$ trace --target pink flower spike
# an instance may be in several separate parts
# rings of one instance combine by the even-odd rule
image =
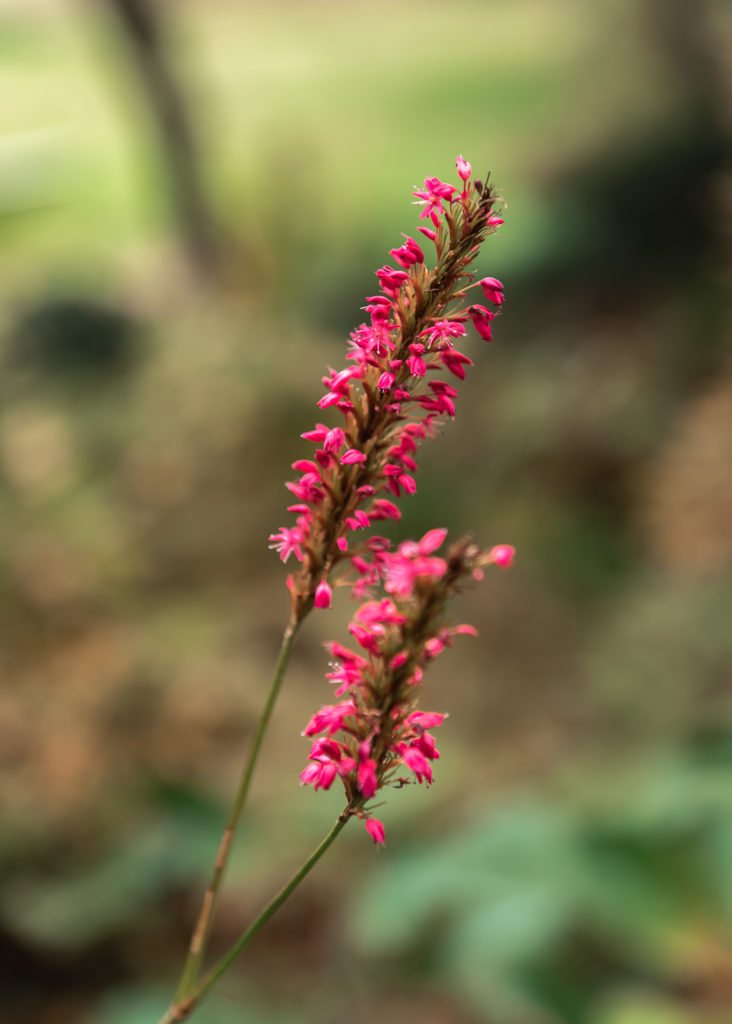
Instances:
[[[365,820],[365,826],[368,833],[376,844],[385,844],[385,832],[383,823],[379,819],[370,818]]]
[[[470,163],[464,159],[462,155],[459,155],[456,160],[457,171],[461,179],[465,182],[469,179],[472,172],[472,169]]]
[[[510,545],[497,545],[492,548],[489,554],[495,564],[503,568],[508,568],[512,566],[516,552],[514,547]]]
[[[315,593],[314,602],[315,608],[324,609],[331,607],[332,590],[328,583],[324,580],[318,584]]]

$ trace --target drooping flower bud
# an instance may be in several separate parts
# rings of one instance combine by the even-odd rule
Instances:
[[[385,840],[385,832],[383,824],[379,819],[371,818],[365,819],[365,826],[368,833],[376,844],[384,844]]]
[[[315,590],[314,603],[316,608],[323,609],[329,608],[331,606],[332,590],[329,584],[323,579],[318,585]]]
[[[493,277],[485,277],[478,282],[484,293],[487,300],[492,302],[497,305],[501,305],[504,299],[503,286],[499,280]]]

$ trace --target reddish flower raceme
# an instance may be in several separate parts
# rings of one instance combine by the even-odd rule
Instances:
[[[428,266],[423,248],[410,236],[390,253],[397,267],[385,266],[376,271],[380,292],[366,299],[367,320],[351,333],[347,367],[322,378],[326,391],[317,404],[321,410],[335,409],[343,420],[332,427],[321,423],[301,436],[316,447],[312,456],[292,464],[299,476],[287,485],[296,500],[287,510],[296,516],[295,526],[281,528],[270,536],[270,544],[285,562],[292,554],[300,566],[288,578],[295,626],[313,607],[326,608],[330,603],[330,585],[353,569],[357,572],[356,596],[368,586],[357,567],[365,546],[356,533],[385,518],[399,519],[400,510],[393,500],[417,491],[415,453],[420,442],[433,435],[444,417],[453,418],[458,391],[443,376],[460,381],[473,361],[454,346],[466,336],[466,323],[471,321],[482,338],[491,339],[490,323],[497,313],[482,305],[471,305],[465,296],[474,276],[469,269],[482,243],[500,221],[493,212],[500,201],[493,188],[471,178],[471,165],[460,156],[456,164],[463,191],[432,176],[414,193],[423,218],[433,225],[418,229],[435,246],[434,266]],[[483,278],[479,283],[488,302],[498,307],[503,300],[503,288],[495,278]]]
[[[362,654],[334,642],[328,646],[333,662],[327,678],[337,685],[335,696],[343,698],[339,704],[324,706],[312,717],[302,734],[314,738],[307,764],[300,775],[301,783],[326,790],[340,777],[348,800],[347,814],[362,818],[372,839],[378,844],[385,842],[383,822],[372,817],[367,804],[383,786],[433,782],[433,764],[440,756],[432,732],[447,718],[442,712],[423,712],[417,706],[424,669],[460,634],[477,635],[473,627],[465,625],[449,627],[445,622],[445,603],[466,578],[481,579],[488,564],[510,565],[514,549],[504,544],[485,552],[468,540],[459,541],[443,555],[438,554],[447,534],[443,528],[429,531],[419,542],[405,541],[393,553],[382,546],[373,546],[370,560],[359,560],[359,575],[367,578],[370,592],[379,582],[385,595],[378,599],[371,594],[354,615],[349,628]]]

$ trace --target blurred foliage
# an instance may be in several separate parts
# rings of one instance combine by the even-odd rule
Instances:
[[[659,1020],[724,1020],[732,982],[732,959],[725,938],[732,924],[729,860],[732,825],[729,797],[732,739],[727,736],[635,772],[625,771],[608,793],[550,802],[521,797],[486,814],[477,806],[475,820],[446,838],[424,833],[363,888],[357,898],[352,925],[357,947],[368,954],[425,977],[472,1000],[480,1012],[494,1019],[558,1020],[581,1024],[630,1019],[660,996]]]
[[[732,388],[728,296],[732,187],[728,160],[730,7],[721,0],[551,0],[368,3],[144,2],[191,152],[171,138],[149,64],[112,3],[8,0],[0,6],[0,599],[0,730],[2,1019],[17,1024],[134,1024],[156,1019],[168,997],[278,645],[286,603],[282,568],[265,548],[288,499],[282,483],[312,420],[324,367],[342,365],[345,340],[385,253],[416,223],[409,188],[429,173],[449,178],[458,151],[491,174],[508,199],[506,223],[481,256],[480,269],[505,281],[508,300],[491,347],[469,343],[476,366],[461,390],[458,419],[420,456],[419,493],[390,535],[401,538],[439,525],[519,547],[517,568],[462,596],[454,615],[479,626],[481,641],[452,650],[430,676],[426,704],[449,712],[435,787],[392,794],[384,811],[390,847],[378,857],[355,825],[196,1018],[201,1024],[395,1021],[412,1024],[723,1024],[732,998],[731,786],[732,782]],[[303,793],[296,781],[307,748],[298,736],[314,707],[328,700],[321,643],[341,632],[349,611],[344,600],[304,631],[266,750],[214,939],[230,942],[340,810],[337,794]],[[176,175],[190,158],[210,264],[202,260]]]

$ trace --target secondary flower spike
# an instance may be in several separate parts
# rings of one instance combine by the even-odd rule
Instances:
[[[328,646],[334,663],[326,678],[337,685],[334,696],[342,698],[339,704],[324,706],[312,717],[302,734],[314,738],[307,765],[300,774],[301,783],[326,790],[340,777],[348,800],[348,814],[363,818],[369,833],[376,844],[384,843],[384,824],[371,816],[367,805],[383,786],[433,782],[433,764],[440,756],[431,731],[443,724],[446,714],[419,710],[420,685],[425,668],[460,634],[477,635],[469,625],[448,626],[445,621],[445,604],[467,578],[482,579],[484,567],[493,564],[508,565],[513,548],[501,544],[486,552],[468,540],[459,541],[443,555],[438,554],[447,534],[443,528],[429,531],[419,542],[405,541],[393,553],[378,547],[370,560],[360,560],[359,575],[368,579],[369,587],[381,585],[382,597],[370,596],[357,611],[348,627],[362,654],[334,642]]]
[[[454,346],[465,339],[469,321],[483,338],[490,341],[494,310],[468,302],[466,290],[474,280],[470,268],[482,243],[501,221],[493,213],[500,200],[492,187],[471,178],[471,166],[461,155],[456,164],[462,190],[431,176],[414,193],[421,217],[432,225],[417,229],[435,246],[433,264],[412,235],[389,252],[396,266],[386,265],[375,272],[379,290],[365,299],[366,320],[351,333],[346,368],[324,375],[325,392],[318,402],[319,409],[340,415],[337,425],[318,424],[301,436],[315,447],[310,456],[292,463],[299,476],[286,485],[296,501],[287,510],[295,515],[295,525],[282,527],[270,536],[270,544],[285,562],[291,555],[300,565],[288,578],[294,624],[298,624],[313,607],[326,608],[330,605],[328,586],[337,581],[366,548],[360,532],[382,518],[398,519],[401,513],[393,500],[417,491],[417,447],[425,439],[433,436],[445,417],[454,418],[458,391],[448,380],[462,381],[472,360]],[[497,278],[484,278],[480,283],[487,300],[499,308],[504,294]]]

